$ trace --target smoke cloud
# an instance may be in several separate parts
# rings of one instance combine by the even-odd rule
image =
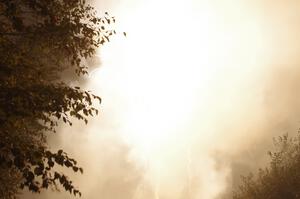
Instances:
[[[116,16],[119,22],[117,27],[128,32],[128,38],[118,37],[111,43],[99,50],[98,57],[88,63],[93,67],[100,67],[93,70],[84,87],[102,97],[103,101],[100,107],[100,116],[90,119],[87,126],[77,122],[73,127],[62,127],[59,133],[50,139],[53,149],[63,148],[76,158],[84,168],[85,173],[81,176],[70,174],[82,192],[83,198],[94,199],[169,199],[212,199],[230,197],[231,191],[238,185],[240,175],[264,166],[267,161],[267,151],[272,149],[272,138],[287,132],[291,134],[295,133],[299,127],[300,111],[300,72],[299,68],[300,38],[300,2],[295,0],[259,1],[238,0],[214,1],[196,0],[158,1],[137,0],[99,1],[92,2],[100,10],[106,9]],[[73,198],[67,193],[54,193],[47,191],[38,195],[24,194],[23,198],[65,198]]]

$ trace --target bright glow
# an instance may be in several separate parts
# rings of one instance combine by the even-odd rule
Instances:
[[[121,4],[118,17],[122,23],[122,27],[127,33],[127,38],[121,37],[116,38],[99,52],[104,67],[94,72],[92,76],[92,81],[106,89],[110,96],[114,95],[119,101],[114,101],[111,106],[119,107],[117,119],[122,136],[134,149],[134,156],[139,159],[143,159],[148,168],[148,173],[146,177],[153,183],[157,193],[161,184],[170,184],[175,177],[184,178],[178,170],[190,170],[178,163],[184,161],[189,164],[186,154],[195,143],[203,150],[199,155],[208,165],[197,174],[197,168],[192,169],[193,175],[201,175],[201,173],[212,172],[203,189],[211,189],[206,195],[201,195],[201,198],[210,198],[219,193],[223,187],[219,185],[209,186],[216,182],[222,183],[225,178],[223,170],[221,175],[215,170],[211,171],[215,163],[207,153],[213,147],[207,147],[213,137],[214,117],[217,113],[224,117],[222,109],[226,115],[231,113],[226,111],[235,102],[228,98],[224,98],[221,104],[214,103],[220,99],[213,98],[236,91],[229,87],[237,82],[241,83],[251,76],[258,64],[263,46],[260,31],[260,27],[255,18],[248,13],[240,13],[241,19],[231,18],[241,9],[236,1],[234,5],[218,3],[219,8],[210,1],[175,0],[138,0]],[[247,76],[236,76],[236,74],[247,74]],[[241,85],[236,85],[235,89],[239,89]],[[223,78],[229,78],[226,82]]]
[[[196,3],[191,0],[174,1],[168,0],[144,1],[134,2],[135,8],[127,13],[120,14],[123,26],[128,34],[128,38],[121,38],[103,48],[100,55],[106,68],[100,71],[108,70],[113,72],[117,78],[110,82],[120,90],[128,108],[122,119],[122,125],[124,137],[137,146],[142,153],[160,153],[163,147],[168,148],[170,137],[175,137],[182,131],[193,116],[193,110],[199,106],[206,106],[210,101],[205,101],[214,86],[217,73],[226,73],[228,67],[240,67],[241,60],[247,60],[251,51],[256,51],[259,47],[255,41],[260,39],[259,31],[255,24],[251,24],[245,21],[242,28],[232,28],[233,24],[226,24],[221,13],[211,3],[204,1]],[[247,47],[247,54],[243,51]]]

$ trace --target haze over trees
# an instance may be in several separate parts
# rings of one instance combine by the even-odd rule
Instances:
[[[282,136],[277,139],[274,139],[274,144],[276,148],[273,152],[269,152],[270,162],[268,166],[264,169],[259,169],[257,176],[251,173],[247,176],[242,176],[242,182],[238,189],[234,192],[233,199],[295,199],[300,198],[300,135],[299,132],[297,137],[293,137],[291,138],[287,135]]]
[[[60,75],[64,70],[72,70],[79,76],[87,74],[88,69],[84,60],[94,55],[97,48],[109,40],[112,35],[117,33],[109,27],[116,20],[106,14],[102,17],[98,17],[94,9],[83,0],[0,0],[0,7],[0,198],[8,199],[15,198],[21,189],[28,189],[33,192],[39,192],[43,189],[54,188],[61,188],[75,195],[81,195],[80,191],[76,188],[67,176],[57,170],[58,166],[69,168],[75,172],[83,172],[82,168],[78,165],[76,160],[70,157],[63,150],[51,151],[47,143],[47,137],[48,133],[54,133],[59,121],[72,125],[71,118],[75,118],[87,123],[87,117],[97,114],[98,110],[92,105],[95,100],[101,101],[99,97],[87,91],[82,90],[78,87],[72,87],[66,84]]]

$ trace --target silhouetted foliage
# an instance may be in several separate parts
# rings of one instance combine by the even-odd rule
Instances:
[[[264,169],[260,169],[256,176],[251,173],[249,176],[242,176],[242,183],[239,188],[234,194],[233,198],[236,199],[293,199],[300,198],[300,133],[296,138],[290,138],[286,135],[280,137],[274,140],[274,142],[276,149],[274,152],[269,152],[270,159],[270,163],[268,167]]]
[[[82,195],[65,175],[55,170],[56,165],[70,168],[75,172],[83,172],[82,168],[77,166],[77,161],[71,158],[63,151],[51,152],[47,147],[46,132],[54,132],[59,120],[71,125],[71,117],[88,122],[87,117],[93,115],[98,114],[98,110],[94,108],[92,103],[95,99],[100,101],[100,98],[87,91],[82,90],[78,87],[71,87],[64,82],[60,76],[62,71],[72,68],[78,76],[88,74],[84,59],[91,57],[99,46],[108,41],[115,31],[110,29],[110,24],[115,22],[114,17],[110,17],[107,13],[102,17],[98,17],[94,9],[83,0],[0,0],[0,173],[0,198],[15,198],[19,188],[27,188],[33,192],[39,192],[43,189],[61,184],[65,190],[75,195]]]

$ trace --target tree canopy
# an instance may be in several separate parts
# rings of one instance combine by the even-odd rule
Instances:
[[[242,183],[239,188],[234,193],[233,199],[295,199],[300,198],[300,133],[297,137],[291,138],[287,135],[282,136],[274,140],[274,142],[276,149],[274,152],[269,152],[270,162],[267,168],[259,170],[257,175],[251,174],[247,176],[242,176]]]
[[[59,120],[72,126],[71,117],[87,122],[87,117],[97,114],[98,110],[92,105],[95,100],[102,101],[99,97],[88,91],[82,90],[78,87],[72,87],[62,80],[61,73],[66,70],[73,70],[79,76],[87,74],[88,70],[85,60],[94,55],[98,47],[109,41],[110,37],[116,33],[109,25],[116,21],[106,13],[100,18],[94,8],[82,0],[0,0],[0,7],[0,198],[15,198],[20,189],[27,188],[34,193],[50,187],[56,187],[60,184],[67,191],[75,195],[81,195],[80,191],[74,186],[72,182],[65,174],[58,171],[56,165],[69,168],[76,172],[83,172],[82,168],[77,165],[77,161],[62,150],[52,152],[47,143],[47,132],[55,132]]]

